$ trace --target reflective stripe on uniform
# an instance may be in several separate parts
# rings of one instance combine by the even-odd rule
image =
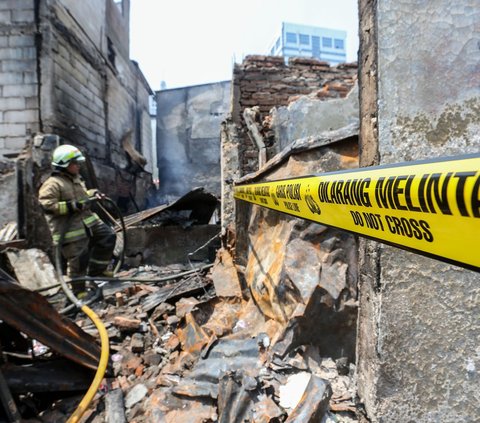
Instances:
[[[64,241],[68,240],[70,241],[74,240],[78,238],[79,239],[85,237],[86,234],[85,229],[82,228],[77,230],[66,232],[64,236]],[[57,233],[52,236],[54,242],[59,242],[60,238],[60,234]]]
[[[88,227],[92,226],[92,224],[96,223],[101,220],[100,219],[94,212],[91,216],[87,216],[89,217],[83,219],[83,223]]]
[[[59,213],[59,214],[64,215],[68,214],[68,209],[66,200],[58,203]]]

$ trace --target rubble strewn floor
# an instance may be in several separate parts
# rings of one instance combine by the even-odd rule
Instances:
[[[300,345],[282,358],[271,349],[282,331],[279,323],[264,317],[248,295],[218,297],[211,277],[216,271],[201,263],[192,274],[192,265],[144,266],[122,272],[117,276],[134,281],[99,284],[104,296],[90,305],[103,322],[108,332],[110,344],[110,362],[106,377],[81,421],[88,422],[221,422],[357,422],[355,367],[346,358],[334,359],[320,356],[316,345]],[[72,414],[82,397],[82,392],[65,392],[47,406],[33,395],[17,398],[18,406],[32,422],[64,422]],[[68,316],[86,332],[97,337],[96,327],[82,313],[72,312]],[[63,295],[50,296],[59,310],[65,306]],[[185,273],[183,277],[157,282],[167,276]],[[43,348],[43,357],[54,355],[49,349]],[[226,278],[225,271],[215,275],[217,286],[219,274]]]

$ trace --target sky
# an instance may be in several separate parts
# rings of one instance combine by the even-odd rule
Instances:
[[[358,41],[358,17],[357,0],[157,0],[130,0],[130,59],[137,61],[151,88],[155,91],[159,90],[163,80],[167,89],[230,80],[234,63],[241,63],[245,56],[251,54],[266,54],[275,36],[280,30],[282,22],[310,25],[347,31],[347,62],[357,61]]]

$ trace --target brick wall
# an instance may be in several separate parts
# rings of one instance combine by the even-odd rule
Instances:
[[[280,106],[285,106],[302,95],[313,95],[320,99],[345,97],[353,86],[357,76],[357,63],[344,64],[332,67],[327,63],[308,58],[291,58],[287,66],[282,57],[264,56],[246,56],[242,64],[236,64],[233,73],[233,88],[235,93],[232,114],[233,121],[242,128],[241,130],[240,165],[242,175],[258,170],[258,151],[247,135],[242,115],[244,109],[255,106],[259,107],[267,149],[267,159],[271,158],[278,152],[273,135],[269,130],[268,123],[268,117],[271,109]]]
[[[84,28],[86,17],[91,12],[86,4],[71,6],[71,0],[55,2],[41,10],[42,25],[44,34],[40,59],[42,84],[42,121],[45,132],[58,133],[70,142],[83,148],[89,155],[93,163],[100,186],[105,188],[108,195],[115,199],[124,196],[111,181],[116,172],[134,173],[128,179],[132,181],[130,193],[140,207],[146,202],[145,193],[136,189],[136,179],[145,178],[151,182],[151,176],[132,164],[122,145],[124,138],[130,132],[129,143],[140,153],[145,155],[149,165],[143,170],[152,172],[152,136],[150,126],[143,123],[149,118],[148,101],[150,90],[138,67],[128,58],[128,28],[116,7],[109,0],[98,10],[105,14],[101,29],[94,32],[88,26]],[[105,39],[93,44],[91,37],[102,32]],[[108,46],[107,38],[115,41]],[[130,211],[136,211],[132,202]],[[117,32],[116,25],[123,25]],[[73,18],[72,12],[79,14]],[[119,37],[126,32],[126,37]]]
[[[102,98],[104,94],[106,82],[101,72],[82,56],[82,50],[71,45],[62,33],[53,28],[56,45],[47,57],[43,57],[42,61],[53,61],[53,74],[42,74],[42,78],[53,84],[53,96],[51,97],[52,113],[44,117],[45,131],[60,134],[80,146],[88,146],[89,153],[97,159],[105,159],[105,145],[106,141],[105,132],[105,112]],[[50,46],[45,46],[46,51]]]
[[[128,58],[128,0],[123,16],[111,0],[90,0],[83,2],[72,0],[0,0],[0,48],[0,164],[18,157],[17,161],[29,161],[28,155],[19,154],[31,145],[32,135],[39,133],[52,133],[60,135],[64,142],[77,145],[88,155],[91,163],[85,175],[89,185],[98,187],[114,200],[124,197],[124,213],[137,212],[137,204],[141,209],[147,204],[147,190],[152,184],[151,172],[153,163],[152,140],[148,102],[151,91],[137,64]],[[24,192],[18,195],[21,200],[14,204],[14,199],[10,199],[8,207],[25,211],[23,234],[32,238],[41,239],[29,222],[38,222],[38,211],[27,196],[36,197],[38,187],[50,170],[50,160],[42,160],[40,164],[20,163]],[[139,158],[137,153],[125,149],[122,142],[129,131],[131,131],[130,145],[146,158],[148,164],[144,167],[132,162],[129,153]],[[119,176],[130,184],[127,194],[114,182]],[[0,191],[9,188],[0,179]],[[0,228],[6,222],[7,217],[0,220]]]
[[[37,95],[38,91],[38,85],[36,69],[36,28],[34,4],[34,0],[1,0],[0,6],[0,155],[14,153],[24,146],[28,134],[39,131],[39,107]]]

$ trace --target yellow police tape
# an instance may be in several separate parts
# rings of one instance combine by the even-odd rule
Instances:
[[[234,187],[235,198],[326,225],[342,229],[474,270],[480,271],[480,154],[459,157],[357,169],[289,179],[240,185]]]

